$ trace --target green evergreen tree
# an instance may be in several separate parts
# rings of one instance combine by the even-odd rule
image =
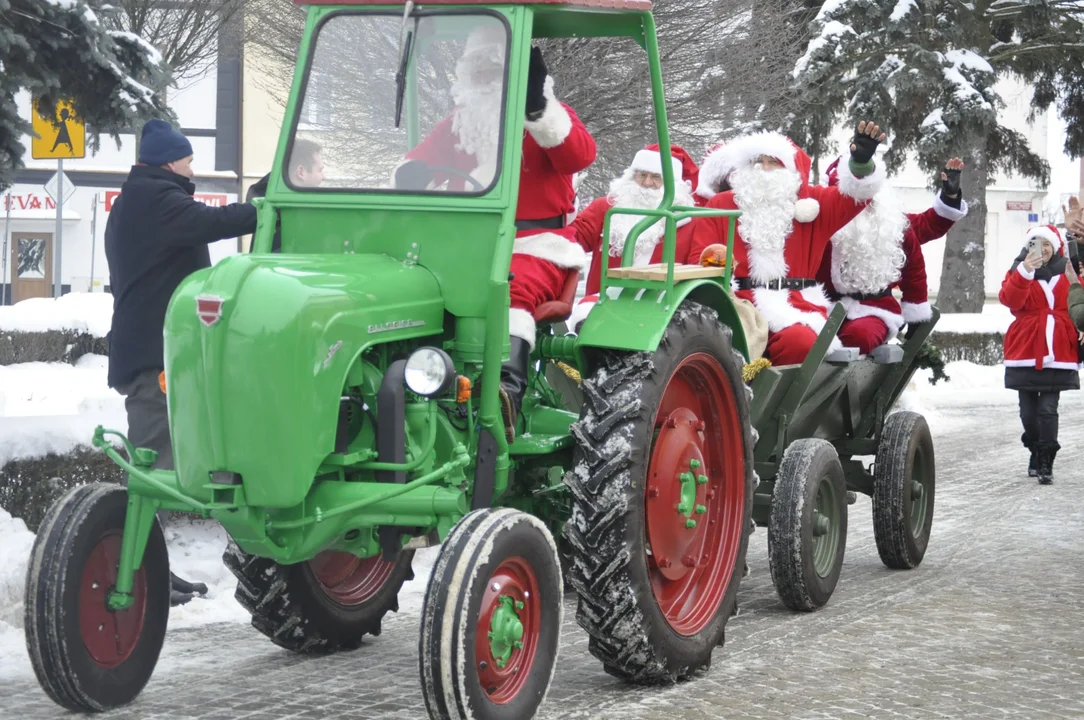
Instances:
[[[48,118],[58,101],[71,99],[78,115],[88,126],[88,149],[96,151],[100,146],[100,135],[104,133],[119,141],[119,133],[150,117],[174,118],[166,107],[161,91],[168,79],[168,70],[157,50],[133,33],[110,29],[106,6],[92,7],[82,0],[0,0],[0,190],[8,187],[23,164],[24,149],[20,136],[31,131],[30,117],[20,114],[14,96],[24,89],[40,100]]]
[[[1002,124],[999,113],[1005,105],[994,86],[999,77],[1016,76],[1035,90],[1030,120],[1052,105],[1070,127],[1064,150],[1074,158],[1084,153],[1084,88],[1080,83],[1084,62],[1084,3],[1034,0],[978,0],[966,3],[943,0],[828,0],[814,20],[814,35],[794,69],[795,89],[802,110],[790,118],[785,129],[814,156],[834,152],[830,136],[839,123],[872,118],[888,130],[890,146],[884,157],[889,171],[896,170],[912,154],[933,182],[946,159],[959,155],[967,164],[964,193],[971,211],[948,235],[938,297],[941,312],[979,312],[984,302],[986,188],[997,171],[1009,172],[1038,181],[1044,187],[1049,181],[1049,165],[1029,147],[1024,135]]]

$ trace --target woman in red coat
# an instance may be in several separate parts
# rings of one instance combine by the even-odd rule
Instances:
[[[1022,443],[1030,450],[1029,476],[1037,477],[1040,484],[1052,483],[1052,466],[1058,450],[1058,405],[1061,391],[1079,389],[1078,334],[1068,312],[1069,281],[1065,275],[1064,241],[1056,227],[1049,225],[1030,229],[1024,248],[1005,277],[999,296],[1000,302],[1009,308],[1015,318],[1004,337],[1005,387],[1018,391],[1021,421],[1023,425]]]

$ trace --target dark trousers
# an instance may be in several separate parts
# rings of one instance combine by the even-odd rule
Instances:
[[[1019,399],[1020,416],[1024,430],[1024,444],[1029,446],[1034,445],[1046,445],[1053,448],[1057,448],[1059,391],[1046,391],[1042,392],[1028,391],[1018,391]]]
[[[147,370],[138,375],[130,384],[118,389],[124,396],[129,428],[128,437],[134,446],[152,449],[159,453],[152,469],[173,469],[173,458],[169,427],[166,395],[161,391],[158,379],[160,370]]]

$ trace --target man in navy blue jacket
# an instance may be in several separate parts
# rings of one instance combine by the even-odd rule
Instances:
[[[166,308],[176,288],[191,273],[211,266],[208,248],[209,243],[255,232],[257,212],[249,203],[237,203],[215,209],[194,199],[195,187],[191,181],[193,152],[189,140],[167,122],[152,119],[143,126],[137,166],[133,166],[111,211],[105,231],[105,246],[114,304],[109,343],[108,383],[125,397],[130,439],[136,447],[147,447],[159,453],[154,468],[172,469],[173,461],[166,400],[157,380],[164,367],[163,333]],[[207,591],[206,585],[189,583],[173,575],[172,604],[182,604]]]

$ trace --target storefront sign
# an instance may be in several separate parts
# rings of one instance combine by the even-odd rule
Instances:
[[[1032,212],[1032,201],[1006,200],[1007,211],[1015,211]]]
[[[10,194],[11,211],[28,210],[56,210],[56,202],[45,193],[31,193],[16,194],[14,193]],[[9,195],[5,192],[0,198],[0,208],[6,212],[7,208]]]

